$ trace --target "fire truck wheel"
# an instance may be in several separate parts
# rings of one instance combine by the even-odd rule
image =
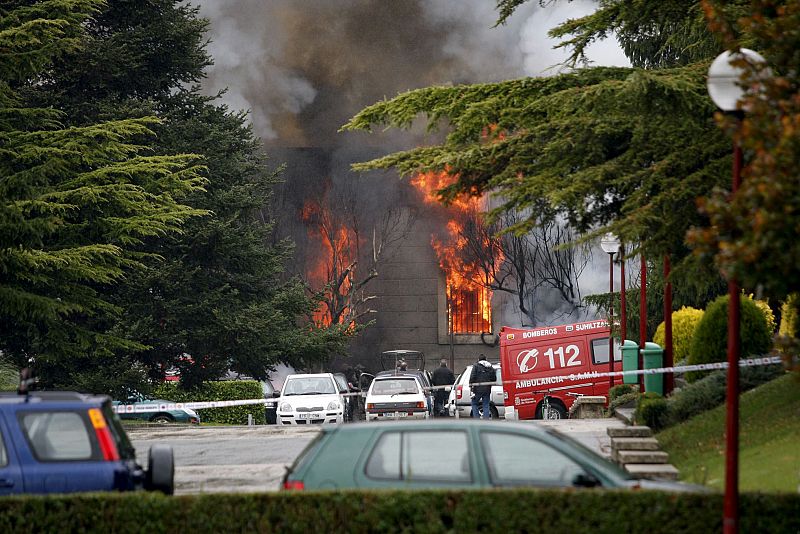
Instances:
[[[555,400],[551,400],[549,406],[549,416],[545,416],[543,412],[543,404],[540,402],[537,408],[536,418],[539,419],[558,420],[567,418],[567,413],[565,407],[559,401]]]

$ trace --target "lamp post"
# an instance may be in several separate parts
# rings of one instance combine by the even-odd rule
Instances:
[[[726,445],[723,532],[729,534],[738,533],[738,468],[739,398],[740,309],[739,284],[731,274],[728,278],[729,301],[728,306],[728,330],[727,357],[728,361],[726,407]],[[765,61],[763,57],[751,50],[743,48],[738,52],[727,51],[717,56],[709,68],[707,86],[711,99],[723,112],[736,114],[740,117],[742,113],[739,103],[745,92],[740,83],[745,72],[742,67],[730,64],[743,59],[751,63],[763,65]],[[735,195],[741,182],[742,153],[740,145],[734,140],[731,196]],[[758,74],[768,76],[770,71],[764,67]]]
[[[620,266],[620,298],[621,302],[620,309],[620,321],[621,325],[620,330],[620,334],[621,344],[623,344],[627,338],[626,295],[626,290],[625,265],[626,261],[625,257],[625,249],[624,244],[621,244],[618,259]]]
[[[601,240],[601,249],[608,254],[610,259],[609,268],[610,277],[609,326],[612,327],[613,315],[614,270],[614,254],[619,252],[620,246],[620,240],[612,233],[606,233]],[[613,334],[613,327],[609,334],[609,347],[608,351],[609,359],[609,372],[614,373]],[[609,377],[609,388],[613,387],[614,381],[612,374]]]

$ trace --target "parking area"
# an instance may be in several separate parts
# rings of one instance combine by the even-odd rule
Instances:
[[[148,448],[157,442],[172,445],[175,455],[176,472],[175,476],[176,494],[227,492],[248,492],[277,491],[286,469],[319,431],[318,427],[242,426],[200,427],[172,425],[139,425],[126,428],[137,451],[138,460],[146,465]],[[570,436],[606,457],[610,456],[610,441],[607,434],[608,426],[624,426],[622,422],[615,419],[581,419],[583,420],[527,421],[522,424],[542,425],[550,427]]]

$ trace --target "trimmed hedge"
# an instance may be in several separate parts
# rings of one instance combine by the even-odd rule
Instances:
[[[728,296],[724,295],[713,301],[707,308],[695,331],[688,360],[688,364],[697,364],[726,361],[727,353]],[[741,321],[740,326],[741,350],[740,358],[744,358],[750,355],[767,353],[770,349],[772,334],[769,329],[768,322],[763,311],[750,297],[740,296]],[[709,374],[707,372],[687,372],[686,379],[691,382]]]
[[[691,343],[697,326],[700,322],[704,313],[702,310],[684,306],[679,310],[672,312],[672,331],[673,353],[673,361],[678,362],[687,360],[690,352]],[[659,324],[653,337],[653,342],[657,343],[660,347],[665,347],[665,322]]]
[[[635,413],[635,419],[637,423],[648,426],[655,431],[657,431],[667,426],[669,417],[669,408],[667,399],[653,392],[647,392],[639,397]]]
[[[260,494],[212,494],[172,497],[155,494],[103,494],[42,497],[10,497],[0,499],[0,531],[18,534],[48,532],[181,533],[252,532],[271,533],[346,532],[350,533],[387,532],[443,533],[450,532],[588,532],[595,534],[629,532],[675,533],[682,532],[718,532],[722,531],[723,495],[718,493],[698,494],[688,493],[674,494],[646,491],[608,491],[586,490],[547,491],[527,489],[504,489],[481,491],[350,491]],[[800,494],[741,494],[740,501],[740,532],[796,533],[800,530]]]
[[[608,396],[609,401],[613,401],[619,397],[634,392],[633,386],[629,384],[620,384],[613,387],[609,389]]]
[[[260,382],[253,380],[233,380],[229,381],[205,382],[198,388],[188,391],[178,388],[176,383],[162,383],[154,389],[154,396],[176,402],[186,402],[232,400],[258,399],[263,398],[264,394]],[[266,424],[266,414],[264,405],[247,405],[224,408],[218,408],[198,410],[202,423],[216,423],[240,425],[246,425],[248,421],[248,414],[252,414],[254,423],[260,425]]]

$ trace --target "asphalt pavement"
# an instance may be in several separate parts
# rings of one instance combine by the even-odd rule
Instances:
[[[136,450],[139,462],[146,466],[149,447],[157,442],[173,446],[176,468],[175,481],[177,494],[229,492],[257,492],[278,490],[285,470],[319,431],[317,427],[241,426],[220,426],[200,427],[184,425],[139,425],[126,428]],[[523,421],[522,424],[549,426],[573,438],[604,456],[610,457],[610,441],[607,434],[607,427],[625,425],[615,418],[548,421]]]

